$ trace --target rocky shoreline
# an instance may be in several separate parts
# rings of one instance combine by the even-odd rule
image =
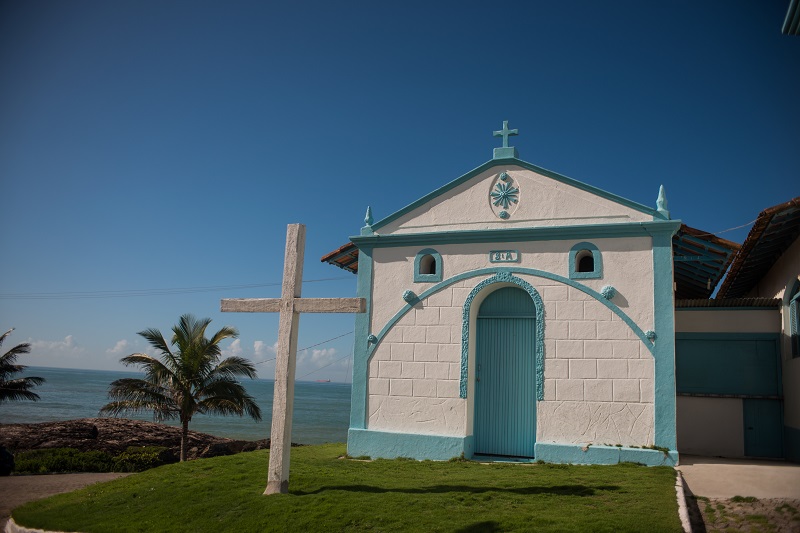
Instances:
[[[119,418],[86,418],[82,419],[28,424],[0,424],[0,444],[14,454],[25,451],[52,448],[73,448],[83,451],[100,450],[115,456],[125,451],[128,447],[155,446],[169,448],[176,458],[180,453],[181,428],[152,422]],[[189,430],[188,436],[187,459],[206,458],[270,448],[270,439],[251,441],[229,439]]]

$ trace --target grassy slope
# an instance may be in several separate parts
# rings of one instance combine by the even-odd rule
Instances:
[[[345,445],[335,444],[292,449],[290,495],[261,496],[266,483],[268,453],[263,451],[165,466],[126,478],[24,505],[13,512],[14,520],[28,527],[86,532],[127,531],[457,531],[521,531],[539,529],[558,531],[681,531],[674,488],[674,470],[664,467],[650,468],[631,465],[603,466],[534,465],[420,462],[406,460],[363,462],[336,458],[345,453]]]

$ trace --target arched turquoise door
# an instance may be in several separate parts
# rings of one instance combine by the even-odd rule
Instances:
[[[477,316],[476,347],[474,425],[475,454],[517,457],[533,457],[536,434],[536,377],[535,370],[536,314],[533,300],[524,290],[514,287],[505,287],[492,292],[482,303]]]

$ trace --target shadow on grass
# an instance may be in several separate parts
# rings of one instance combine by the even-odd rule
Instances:
[[[489,533],[503,531],[499,523],[494,521],[484,521],[472,524],[459,529],[455,530],[455,533]]]
[[[522,487],[516,488],[482,487],[455,485],[438,485],[414,488],[407,488],[403,487],[391,488],[362,485],[341,485],[337,486],[324,486],[312,491],[290,491],[295,495],[300,496],[313,495],[329,491],[340,491],[374,493],[436,494],[449,493],[465,493],[480,494],[489,492],[508,493],[523,495],[549,494],[567,496],[593,496],[599,491],[617,491],[622,487],[610,485],[606,486],[566,485]]]

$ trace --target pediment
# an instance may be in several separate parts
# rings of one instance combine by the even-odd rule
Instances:
[[[517,159],[492,161],[436,190],[403,209],[375,223],[372,229],[380,235],[469,230],[624,223],[652,220],[661,217],[657,211],[589,185],[535,166]]]

